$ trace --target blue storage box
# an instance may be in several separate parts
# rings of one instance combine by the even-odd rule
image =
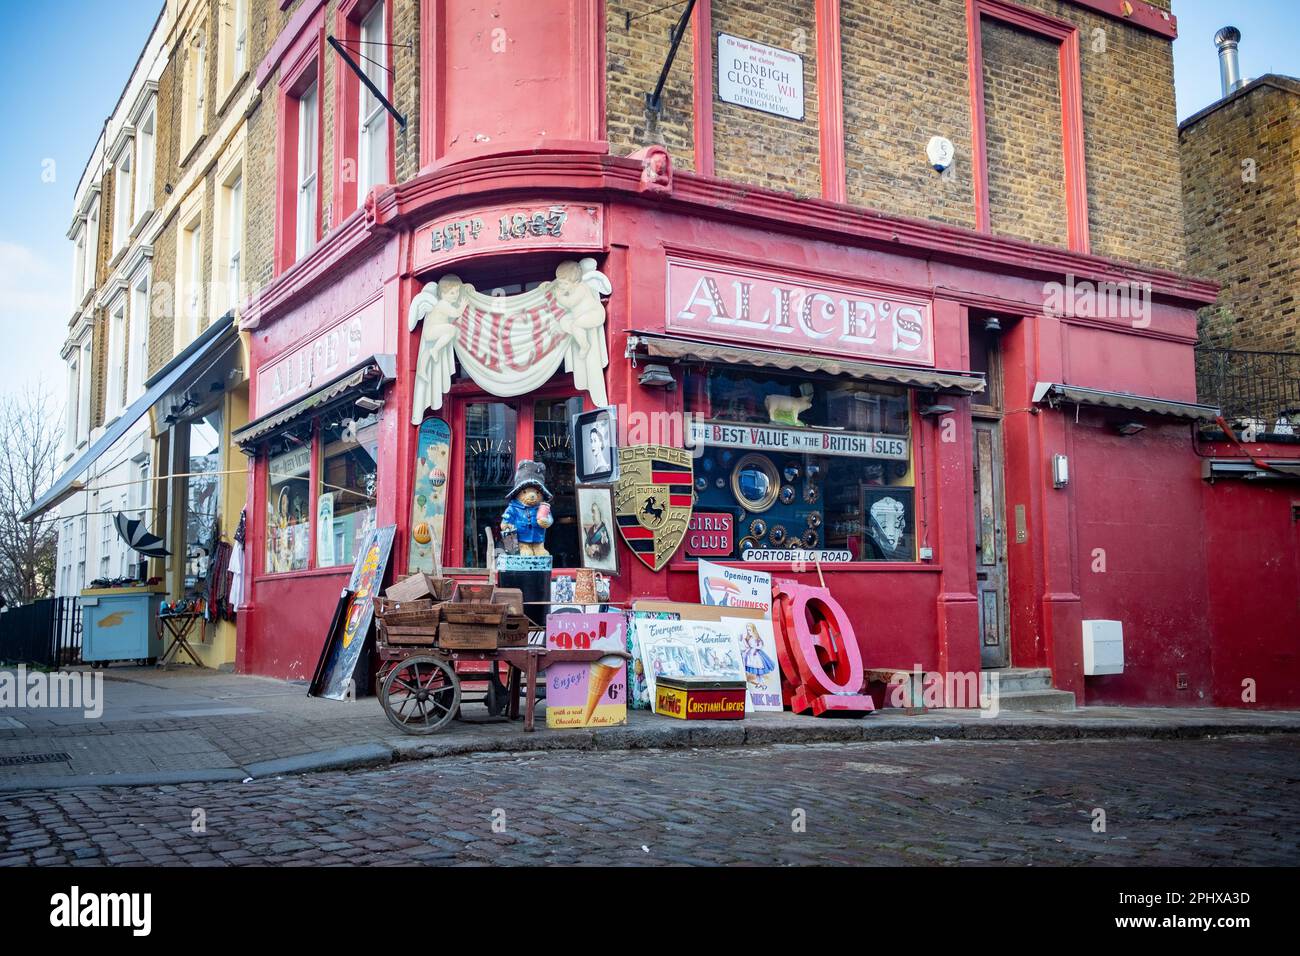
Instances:
[[[83,618],[82,659],[85,663],[121,660],[155,660],[162,655],[162,642],[158,632],[158,613],[165,594],[160,588],[116,588],[112,589],[87,589],[80,592]]]

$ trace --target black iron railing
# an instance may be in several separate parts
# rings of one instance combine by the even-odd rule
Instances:
[[[1229,424],[1253,423],[1260,432],[1291,431],[1300,436],[1300,353],[1267,352],[1209,348],[1197,348],[1196,353],[1197,390],[1200,403],[1218,405]],[[1290,424],[1278,423],[1285,418]]]
[[[79,600],[74,597],[59,597],[39,600],[26,605],[9,608],[0,615],[0,662],[24,663],[56,668],[81,662],[81,622]]]

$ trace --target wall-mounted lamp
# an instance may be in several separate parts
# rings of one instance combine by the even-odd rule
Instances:
[[[924,417],[939,417],[943,415],[951,413],[955,410],[953,406],[945,404],[934,403],[921,406],[917,412]]]
[[[639,383],[643,386],[664,388],[671,391],[675,388],[676,384],[674,377],[668,367],[660,364],[651,364],[646,366],[639,377]]]
[[[1132,436],[1144,430],[1146,426],[1140,423],[1130,421],[1114,425],[1117,433],[1123,436]]]
[[[355,399],[354,404],[358,407],[367,411],[376,412],[383,408],[384,404],[383,400],[369,396],[361,396]]]
[[[995,316],[989,316],[984,323],[984,331],[990,333],[999,333],[1003,330],[999,319]]]
[[[1052,467],[1053,487],[1058,489],[1067,486],[1069,481],[1069,466],[1068,457],[1063,454],[1054,454],[1052,460]]]

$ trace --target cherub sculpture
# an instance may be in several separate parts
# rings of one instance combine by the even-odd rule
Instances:
[[[585,360],[595,344],[593,331],[602,327],[605,320],[605,310],[599,296],[612,294],[612,287],[607,277],[597,270],[595,258],[585,258],[575,262],[571,260],[563,262],[557,267],[553,290],[556,301],[568,311],[559,321],[561,329],[574,340],[578,348],[578,357]]]
[[[474,286],[463,282],[453,273],[440,278],[435,286],[426,285],[412,300],[409,312],[409,329],[413,331],[420,322],[424,322],[417,360],[412,412],[412,425],[420,425],[426,409],[440,409],[455,370],[454,342],[458,334],[457,323],[464,313]]]

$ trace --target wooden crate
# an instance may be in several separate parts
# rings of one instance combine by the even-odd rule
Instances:
[[[441,621],[446,623],[472,625],[489,625],[498,629],[504,621],[507,609],[505,605],[501,605],[459,601],[440,604]]]
[[[441,605],[435,604],[430,598],[407,601],[396,601],[378,596],[375,600],[376,609],[375,613],[377,620],[391,627],[422,627],[433,630],[439,622]]]
[[[495,586],[486,582],[459,582],[456,591],[457,602],[478,603],[492,603]]]
[[[438,626],[418,626],[414,627],[390,626],[381,620],[378,624],[381,641],[389,645],[414,645],[431,646],[437,643]]]
[[[500,635],[499,646],[512,647],[518,647],[527,646],[530,630],[533,626],[528,618],[522,614],[508,613],[502,626]]]
[[[438,627],[438,646],[449,649],[495,649],[498,645],[501,625],[444,623]]]

